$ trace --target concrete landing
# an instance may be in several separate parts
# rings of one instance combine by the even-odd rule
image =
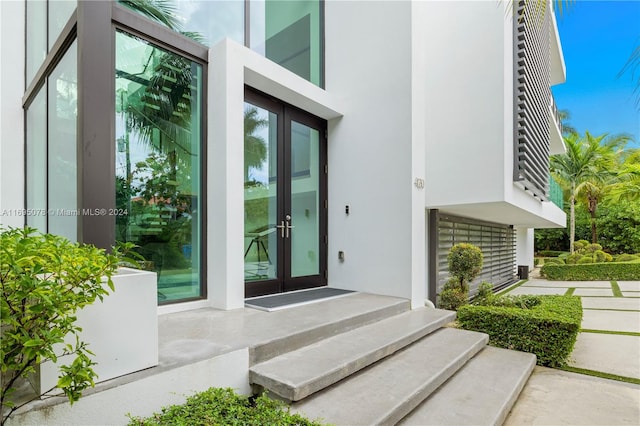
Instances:
[[[254,366],[250,370],[250,383],[261,385],[288,401],[298,401],[372,364],[423,337],[455,319],[455,312],[422,308],[408,312],[329,338],[317,343],[282,355]]]
[[[488,336],[484,334],[449,328],[444,328],[433,333],[403,350],[373,365],[326,389],[292,405],[292,411],[301,413],[312,419],[322,419],[326,422],[337,425],[354,425],[395,424],[417,406],[487,344]]]
[[[536,366],[513,409],[503,425],[508,426],[537,425],[552,425],[556,426],[567,425],[630,425],[637,426],[640,422],[640,386],[631,384]]]
[[[582,329],[615,331],[640,333],[640,312],[636,312],[592,310],[584,310],[583,313]]]
[[[449,425],[499,425],[503,423],[535,366],[536,357],[532,354],[491,347],[486,347],[432,395],[399,423],[404,426]]]

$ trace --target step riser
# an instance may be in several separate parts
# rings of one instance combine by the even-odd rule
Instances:
[[[390,355],[433,332],[449,322],[455,319],[455,315],[451,314],[427,324],[415,331],[402,336],[371,352],[362,355],[358,358],[341,365],[321,376],[311,381],[301,385],[293,386],[289,383],[283,383],[270,377],[251,370],[250,375],[250,383],[263,386],[287,401],[298,401],[337,382],[362,369]]]
[[[470,359],[487,345],[488,338],[486,334],[444,328],[429,335],[387,358],[362,370],[340,382],[292,405],[292,411],[301,413],[312,419],[321,418],[326,422],[338,425],[367,424],[395,424],[414,409],[433,392],[453,375]]]
[[[416,408],[446,381],[451,377],[471,359],[476,354],[484,348],[488,342],[488,337],[480,341],[471,347],[466,351],[461,353],[437,376],[425,383],[425,385],[403,403],[398,405],[379,421],[375,424],[386,425],[394,425]]]
[[[381,309],[365,313],[333,323],[324,325],[310,330],[305,330],[295,334],[260,345],[250,348],[249,353],[249,358],[250,366],[266,361],[275,357],[304,347],[341,333],[394,316],[407,311],[411,308],[408,301],[403,301]]]
[[[535,366],[536,359],[535,355],[496,348],[488,346],[467,363],[447,382],[399,423],[403,426],[441,426],[454,425],[458,426],[469,425],[501,425],[513,406]]]

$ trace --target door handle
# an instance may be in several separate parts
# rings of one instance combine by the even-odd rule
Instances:
[[[285,238],[285,229],[286,229],[288,225],[286,227],[284,221],[281,221],[281,224],[276,226],[276,228],[280,229],[281,233],[281,238]],[[288,228],[287,230],[287,238],[288,236]]]
[[[296,227],[291,225],[290,226],[288,219],[286,222],[286,238],[289,238],[289,231],[294,228]]]

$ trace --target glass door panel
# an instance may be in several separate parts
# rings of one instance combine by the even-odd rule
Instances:
[[[326,147],[323,136],[326,122],[282,103],[247,90],[244,114],[244,256],[245,296],[249,297],[321,286],[326,284],[326,169]]]
[[[290,194],[290,221],[292,227],[290,241],[291,256],[290,277],[298,277],[316,275],[320,273],[319,265],[320,255],[319,245],[320,227],[319,194],[319,146],[320,134],[318,130],[291,120],[291,144],[290,165],[291,171]]]
[[[276,225],[278,218],[278,144],[278,114],[249,103],[245,103],[244,112],[244,218],[244,264],[245,282],[276,279],[279,273],[278,262],[278,237]]]

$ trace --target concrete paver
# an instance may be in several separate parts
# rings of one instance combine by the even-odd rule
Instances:
[[[617,281],[619,287],[620,287],[621,291],[635,291],[640,292],[640,281]]]
[[[609,297],[586,297],[582,299],[582,305],[584,309],[602,309],[625,310],[636,310],[640,311],[640,298],[631,298]]]
[[[524,294],[531,295],[563,295],[567,290],[566,288],[542,287],[527,287],[521,286],[513,290],[508,293],[510,295],[520,295]]]
[[[640,292],[628,292],[622,291],[623,296],[626,298],[640,298]]]
[[[611,288],[607,289],[601,288],[603,289],[597,288],[599,289],[589,288],[576,288],[573,295],[578,296],[614,296],[613,292]]]
[[[596,310],[584,310],[583,313],[582,329],[602,330],[640,333],[640,312],[635,312]]]
[[[576,344],[572,353],[569,365],[580,368],[640,379],[640,336],[617,335],[594,333],[579,333]]]
[[[521,286],[531,287],[532,286],[554,287],[558,287],[571,288],[569,287],[579,288],[583,287],[590,288],[611,288],[611,283],[608,281],[551,281],[543,279],[532,279]]]
[[[505,426],[538,425],[640,425],[640,386],[537,366],[506,421]]]

